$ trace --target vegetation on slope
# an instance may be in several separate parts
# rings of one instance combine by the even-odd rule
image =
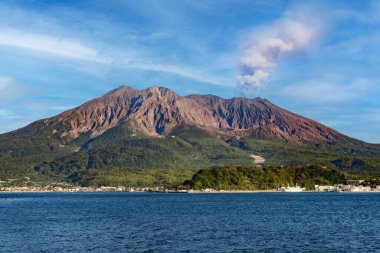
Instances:
[[[13,137],[9,134],[0,139],[0,179],[31,177],[42,181],[62,181],[82,185],[114,185],[118,184],[134,186],[152,186],[168,184],[175,185],[190,177],[196,170],[216,166],[245,166],[252,165],[250,154],[254,153],[264,157],[266,166],[308,166],[315,165],[331,167],[348,172],[351,177],[372,178],[380,176],[380,154],[376,153],[378,149],[372,148],[367,152],[368,147],[355,147],[346,147],[342,144],[335,146],[308,146],[292,143],[250,138],[233,139],[216,136],[194,127],[183,126],[174,128],[166,137],[150,137],[140,133],[134,129],[131,121],[113,128],[93,139],[88,136],[82,136],[73,143],[65,145],[60,145],[60,140],[51,135],[44,138],[35,138],[32,133],[23,133],[22,137]]]
[[[185,180],[190,178],[197,171],[191,170],[158,169],[147,169],[143,170],[127,169],[113,169],[107,170],[91,169],[89,170],[84,170],[71,174],[69,177],[70,182],[76,185],[97,187],[104,186],[114,186],[137,187],[164,187],[171,188],[180,185]]]
[[[295,143],[290,143],[268,140],[249,138],[242,138],[240,139],[231,139],[227,141],[230,145],[259,155],[265,157],[266,161],[265,164],[269,166],[305,166],[316,165],[332,167],[349,172],[351,175],[361,177],[380,177],[380,148],[374,145],[364,147],[356,146],[355,148],[350,146],[345,146],[341,144],[329,146],[308,146]]]
[[[100,137],[101,141],[95,140],[85,144],[83,149],[71,155],[60,157],[48,162],[40,163],[34,169],[43,175],[47,175],[58,180],[67,180],[70,182],[85,185],[91,184],[91,178],[95,179],[94,174],[99,175],[100,170],[104,174],[112,175],[113,171],[123,169],[129,172],[124,174],[132,175],[131,170],[144,170],[148,171],[159,170],[167,170],[170,175],[185,173],[187,176],[194,172],[194,168],[202,168],[214,166],[237,165],[248,165],[253,164],[248,152],[231,146],[223,140],[217,138],[205,132],[195,129],[190,128],[186,129],[175,129],[169,137],[126,136],[114,135],[112,132]],[[169,181],[179,181],[180,178],[173,180],[171,176],[166,179]]]
[[[184,182],[183,187],[191,189],[202,189],[231,190],[266,190],[279,188],[288,184],[292,186],[297,184],[308,189],[314,189],[315,184],[322,185],[330,185],[338,183],[343,183],[346,179],[346,175],[337,170],[325,167],[318,166],[296,167],[267,167],[261,168],[249,166],[241,167],[230,166],[228,167],[216,167],[209,169],[200,169],[191,179]]]

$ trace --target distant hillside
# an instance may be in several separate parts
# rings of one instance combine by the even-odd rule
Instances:
[[[380,175],[380,147],[350,138],[330,128],[311,120],[287,111],[261,98],[250,99],[240,98],[225,99],[211,95],[199,95],[179,96],[169,89],[153,87],[143,90],[138,90],[123,86],[77,107],[50,118],[37,121],[21,129],[0,135],[0,178],[30,177],[41,178],[48,180],[61,180],[84,185],[93,184],[105,184],[118,181],[126,183],[129,177],[135,177],[137,171],[143,170],[161,178],[146,181],[140,184],[163,182],[165,177],[178,182],[184,174],[188,175],[197,170],[213,166],[236,166],[251,165],[253,161],[250,155],[254,153],[265,157],[267,165],[307,166],[316,165],[332,166],[358,174],[373,175]],[[154,170],[165,171],[165,176],[159,176]]]

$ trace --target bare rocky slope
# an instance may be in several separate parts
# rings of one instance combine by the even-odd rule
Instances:
[[[103,96],[90,101],[76,108],[64,112],[54,117],[38,121],[26,127],[10,133],[14,135],[33,132],[54,136],[63,145],[84,136],[88,139],[96,137],[114,127],[129,122],[134,131],[150,136],[160,136],[169,134],[172,129],[177,126],[194,126],[221,135],[241,137],[246,135],[264,139],[278,140],[308,144],[330,144],[342,141],[352,141],[352,139],[334,130],[314,121],[287,111],[262,98],[251,99],[239,97],[227,99],[211,95],[199,95],[179,96],[169,89],[161,87],[153,87],[142,90],[138,90],[123,86],[109,92]]]

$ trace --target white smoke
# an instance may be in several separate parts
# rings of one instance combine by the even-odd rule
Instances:
[[[271,76],[272,71],[278,64],[281,59],[291,54],[301,52],[308,48],[308,47],[316,36],[317,32],[316,26],[311,23],[303,22],[287,18],[280,20],[268,27],[263,27],[262,29],[253,31],[253,38],[248,39],[244,48],[243,53],[240,59],[240,63],[242,67],[241,73],[238,77],[238,84],[244,92],[250,92],[262,89],[263,86],[267,83]]]

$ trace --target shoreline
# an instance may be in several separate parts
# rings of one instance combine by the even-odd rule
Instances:
[[[97,189],[87,190],[19,190],[13,189],[15,190],[0,190],[0,194],[9,193],[114,193],[118,192],[123,193],[121,192],[128,193],[151,193],[186,194],[246,194],[269,193],[284,193],[288,194],[301,193],[345,193],[349,194],[362,193],[380,193],[380,190],[372,191],[333,191],[329,192],[317,191],[311,191],[313,190],[298,192],[286,192],[275,190],[231,190],[211,191],[191,190],[187,191],[183,190],[175,191],[177,190],[135,190],[131,191],[125,190],[101,190]]]
[[[233,194],[235,193],[240,194],[238,193],[245,194],[265,193],[280,193],[289,194],[308,193],[345,193],[349,194],[362,193],[380,193],[380,191],[333,191],[329,192],[317,191],[312,191],[292,192],[286,192],[274,190],[275,191],[263,190],[256,190],[254,191],[216,191],[210,192],[198,191],[188,192],[188,194]]]

